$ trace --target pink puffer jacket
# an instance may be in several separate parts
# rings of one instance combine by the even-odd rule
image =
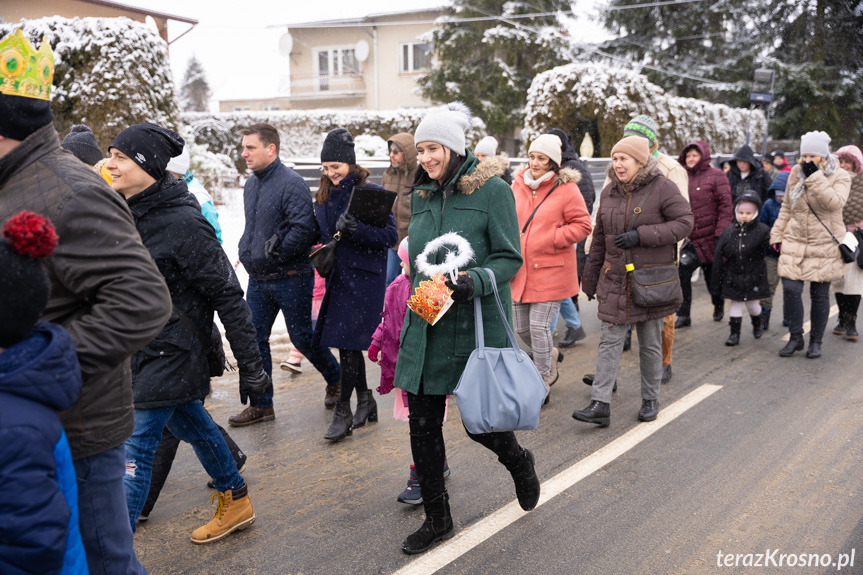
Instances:
[[[411,280],[406,274],[400,274],[387,288],[384,301],[384,309],[381,315],[383,319],[372,336],[372,344],[380,348],[381,381],[377,390],[379,394],[386,394],[392,392],[396,362],[398,356],[400,337],[407,309],[407,302],[411,295]]]

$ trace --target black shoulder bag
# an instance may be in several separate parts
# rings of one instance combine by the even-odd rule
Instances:
[[[309,261],[321,277],[328,278],[331,273],[335,263],[335,249],[337,243],[340,239],[342,233],[337,231],[334,235],[331,241],[312,250],[309,256]]]
[[[528,227],[535,215],[537,211],[548,197],[556,190],[559,185],[560,184],[556,184],[540,202],[537,206],[533,211],[523,227],[521,231],[521,235],[524,235]]]
[[[860,249],[859,245],[853,250],[843,242],[840,242],[830,230],[823,222],[812,208],[810,204],[806,201],[807,206],[811,212],[825,229],[831,237],[834,242],[838,245],[839,251],[843,262],[847,264],[857,261],[858,257],[860,254]]]
[[[632,261],[631,250],[626,250],[626,269],[629,274],[630,288],[633,303],[640,307],[655,307],[671,305],[682,300],[682,294],[678,270],[675,263],[640,268],[636,269]],[[652,192],[656,184],[656,179],[648,190],[637,207],[633,211],[634,215],[629,222],[626,231],[635,230],[635,222],[642,211],[642,207]],[[674,245],[675,260],[677,260],[676,245]]]

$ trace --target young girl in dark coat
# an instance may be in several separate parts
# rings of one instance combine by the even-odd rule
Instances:
[[[717,242],[714,258],[712,280],[714,293],[719,293],[723,298],[731,300],[729,315],[730,319],[730,335],[725,343],[729,346],[734,346],[739,344],[744,304],[750,314],[753,328],[753,336],[757,339],[762,336],[761,310],[760,299],[770,293],[764,257],[769,245],[770,229],[764,224],[759,222],[759,212],[761,208],[760,194],[752,190],[746,190],[738,197],[734,210],[734,222],[724,229]]]

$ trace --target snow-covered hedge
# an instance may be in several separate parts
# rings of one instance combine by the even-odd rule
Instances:
[[[245,163],[240,156],[240,129],[262,121],[277,127],[280,133],[282,157],[318,157],[327,132],[339,127],[346,128],[354,136],[358,155],[386,155],[385,140],[395,134],[402,132],[413,133],[422,119],[432,108],[405,108],[391,111],[335,110],[331,109],[253,112],[210,113],[183,113],[179,120],[193,130],[196,143],[207,145],[211,151],[229,153],[240,172],[245,171]],[[484,122],[475,117],[473,126],[468,133],[468,148],[486,135]]]
[[[47,36],[55,55],[55,69],[51,103],[55,118],[55,126],[63,138],[72,124],[83,123],[91,127],[101,148],[105,149],[120,130],[132,124],[148,121],[172,128],[176,127],[177,108],[174,98],[173,80],[164,41],[148,25],[126,18],[78,18],[70,19],[55,16],[15,23],[0,23],[0,38],[20,27],[36,48],[40,46],[43,36]]]
[[[749,120],[749,110],[730,107],[701,100],[671,96],[644,76],[633,71],[595,63],[575,63],[554,68],[535,76],[528,93],[523,138],[527,145],[548,127],[560,127],[572,132],[574,143],[578,146],[584,136],[586,125],[595,122],[598,134],[593,134],[594,144],[602,156],[608,156],[614,144],[621,138],[624,126],[634,115],[645,114],[655,119],[660,127],[660,148],[675,156],[688,143],[695,140],[707,141],[713,150],[727,152],[735,150],[745,143],[745,134]],[[752,115],[752,141],[759,142],[765,133],[766,119],[762,112],[757,110]]]

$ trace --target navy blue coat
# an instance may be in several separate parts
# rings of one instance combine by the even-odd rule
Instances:
[[[204,398],[209,392],[209,370],[205,347],[209,340],[215,311],[217,311],[238,366],[242,368],[261,361],[250,311],[232,265],[218,241],[213,228],[201,213],[199,204],[189,192],[185,183],[169,175],[127,201],[143,243],[163,275],[171,295],[172,313],[167,324],[154,340],[133,356],[131,362],[135,408],[150,409],[178,405]]]
[[[253,174],[246,182],[244,190],[245,229],[239,243],[239,259],[251,277],[259,280],[284,278],[299,275],[312,276],[308,255],[318,233],[315,220],[310,189],[301,176],[283,164],[277,157],[269,166]],[[270,259],[266,257],[264,245],[273,234],[277,234],[280,239],[276,255]]]
[[[350,350],[365,350],[370,346],[372,336],[379,323],[384,300],[388,248],[397,242],[398,236],[394,218],[390,212],[386,226],[381,228],[359,222],[356,232],[348,239],[342,239],[336,244],[335,265],[326,283],[326,290],[316,325],[313,343],[335,348]],[[326,205],[313,204],[320,231],[320,242],[328,243],[335,233],[337,220],[347,208],[351,193],[357,180],[354,176],[349,176],[341,182],[339,187],[331,188]],[[375,184],[366,183],[367,188],[385,189]]]
[[[77,400],[81,387],[81,371],[72,339],[61,326],[40,321],[28,338],[0,353],[0,482],[4,501],[0,508],[0,574],[9,575],[44,573],[79,574],[87,572],[86,558],[78,526],[76,475],[68,444],[57,412],[71,407]]]

